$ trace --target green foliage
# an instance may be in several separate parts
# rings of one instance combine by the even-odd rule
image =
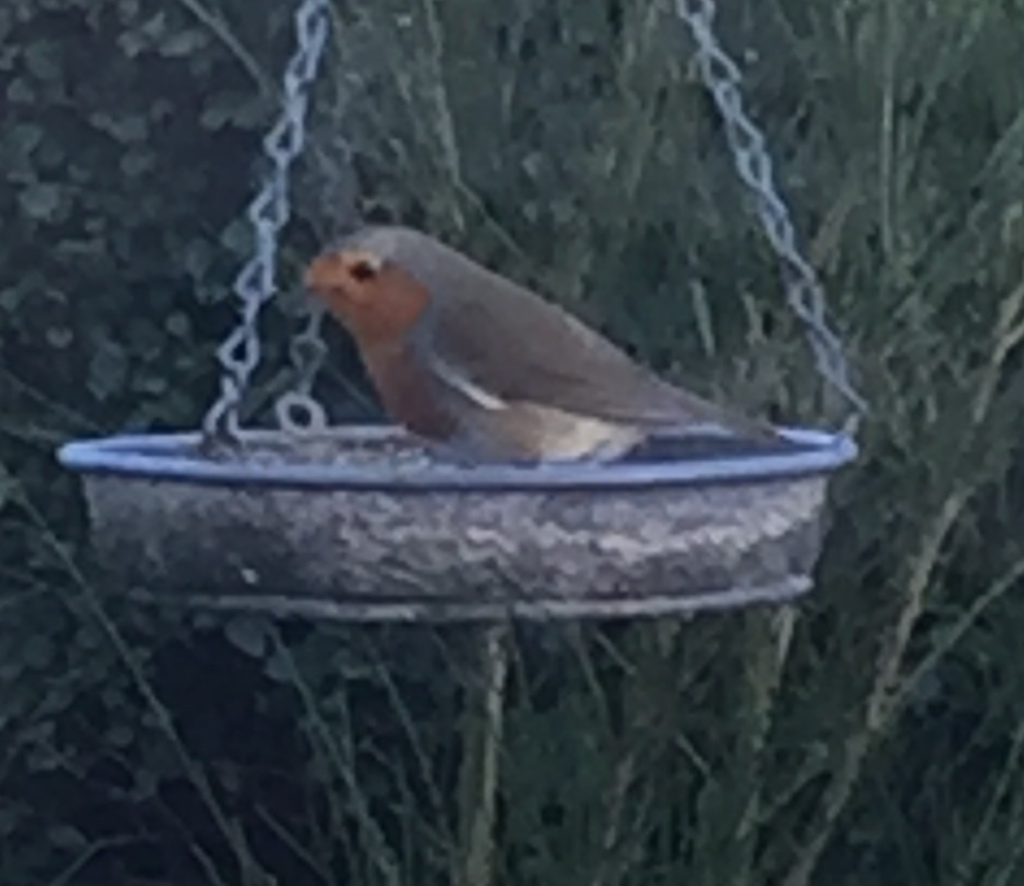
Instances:
[[[871,402],[862,461],[835,484],[835,518],[819,573],[819,595],[795,611],[744,613],[686,623],[519,628],[511,654],[495,832],[497,881],[512,884],[1013,884],[1021,881],[1024,669],[1019,664],[1022,493],[1017,438],[1024,416],[1020,343],[1024,336],[1024,86],[1014,72],[1024,47],[1024,7],[1016,0],[780,0],[772,4],[722,0],[723,39],[744,61],[751,106],[768,131],[781,179]],[[7,0],[0,9],[0,74],[6,118],[0,134],[0,212],[0,495],[0,883],[421,884],[462,882],[484,785],[467,773],[481,663],[474,629],[352,628],[140,610],[90,583],[79,493],[51,457],[67,437],[137,428],[195,426],[216,390],[213,350],[235,317],[226,295],[251,243],[241,218],[260,171],[259,141],[275,115],[278,77],[291,46],[291,5],[220,0]],[[784,308],[773,260],[753,219],[666,3],[339,2],[328,71],[316,94],[311,143],[295,185],[296,220],[283,247],[283,296],[295,295],[296,266],[317,242],[351,221],[353,155],[362,212],[423,225],[571,305],[668,373],[686,372],[752,406],[813,423],[825,407],[799,329]],[[268,319],[261,396],[287,382],[288,298]],[[341,336],[322,390],[347,417],[359,372]]]

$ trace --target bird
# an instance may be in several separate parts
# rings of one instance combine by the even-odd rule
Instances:
[[[658,438],[713,437],[755,444],[784,442],[773,425],[724,408],[664,380],[559,305],[502,276],[427,233],[399,225],[367,225],[317,254],[305,268],[304,285],[350,333],[387,417],[443,452],[465,462],[608,462],[622,459]]]

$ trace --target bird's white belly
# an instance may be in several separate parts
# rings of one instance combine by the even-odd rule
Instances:
[[[644,433],[634,426],[618,424],[529,401],[507,401],[484,389],[442,362],[434,360],[434,371],[453,399],[452,406],[461,426],[462,443],[478,455],[491,459],[524,459],[545,461],[610,460],[620,457],[644,439]]]
[[[597,460],[609,460],[621,457],[641,441],[645,435],[634,427],[619,425],[595,418],[573,414],[556,408],[530,403],[517,403],[509,406],[509,412],[516,414],[514,420],[528,427],[532,445],[545,461],[574,460],[586,459]]]

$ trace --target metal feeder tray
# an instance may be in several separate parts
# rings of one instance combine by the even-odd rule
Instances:
[[[509,617],[625,617],[724,608],[791,599],[811,589],[810,575],[820,551],[828,476],[857,455],[850,437],[802,429],[783,430],[788,442],[778,449],[605,464],[459,466],[435,461],[410,437],[390,426],[346,426],[315,435],[295,436],[276,431],[243,431],[240,451],[203,455],[199,433],[127,436],[67,443],[58,453],[62,465],[83,476],[95,551],[106,579],[127,592],[153,600],[288,615],[351,620],[455,620]]]

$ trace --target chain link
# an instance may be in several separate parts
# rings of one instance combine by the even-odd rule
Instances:
[[[841,341],[830,328],[826,319],[824,291],[813,268],[798,251],[794,228],[788,209],[773,184],[772,162],[767,152],[764,137],[744,111],[740,89],[741,75],[737,66],[721,48],[713,31],[715,0],[676,0],[676,13],[689,27],[697,46],[696,58],[703,81],[713,98],[724,123],[727,138],[738,174],[755,196],[758,216],[770,243],[781,261],[788,304],[804,325],[821,375],[845,398],[852,409],[847,426],[852,432],[868,405],[851,383]]]
[[[239,428],[239,411],[253,372],[259,364],[261,353],[257,322],[261,308],[276,292],[278,235],[290,218],[288,177],[292,164],[304,148],[306,137],[305,125],[310,88],[316,77],[330,27],[330,0],[303,0],[295,16],[297,47],[284,72],[282,114],[262,145],[273,166],[262,188],[250,205],[247,213],[254,235],[254,253],[236,278],[233,291],[241,306],[241,320],[218,349],[217,356],[222,368],[219,397],[205,416],[203,426],[206,438],[236,439]],[[285,425],[315,429],[325,425],[323,408],[311,398],[307,386],[292,394],[288,408],[277,407],[278,420],[286,414]],[[307,417],[297,423],[290,420],[303,411]]]
[[[291,433],[325,430],[327,423],[325,412],[312,395],[312,387],[327,355],[327,347],[323,340],[321,331],[324,311],[319,303],[309,308],[304,329],[292,341],[290,347],[290,358],[298,377],[292,390],[287,392],[275,401],[275,413],[279,426]]]

